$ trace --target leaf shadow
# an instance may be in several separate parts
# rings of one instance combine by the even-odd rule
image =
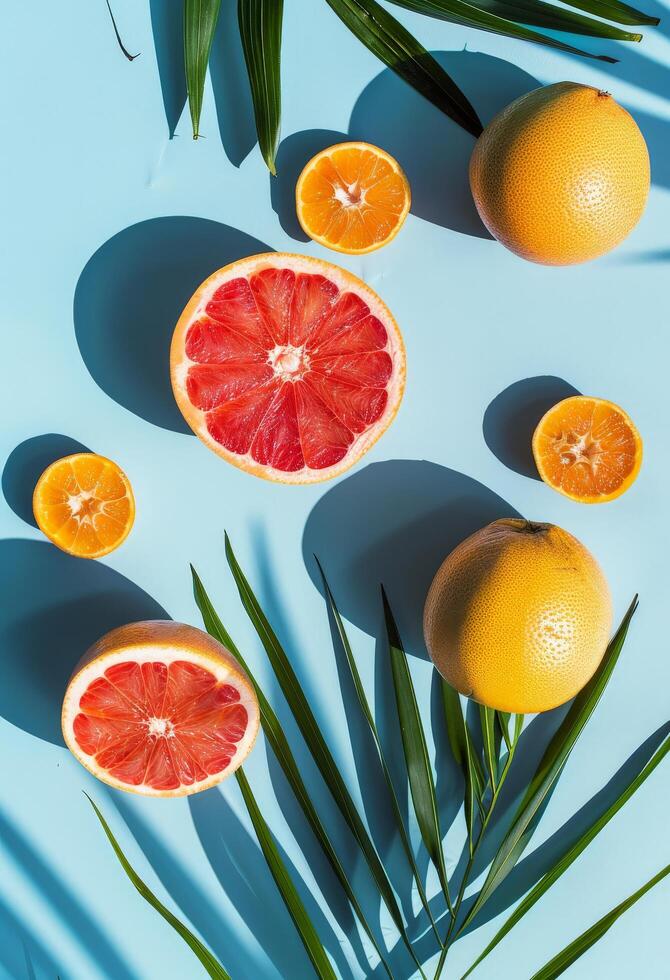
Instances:
[[[125,958],[122,949],[112,943],[103,930],[80,902],[64,880],[56,874],[42,858],[15,824],[0,810],[0,836],[6,849],[40,895],[77,936],[79,941],[93,961],[97,963],[102,974],[120,980],[140,980]]]
[[[4,970],[8,979],[24,977],[28,980],[37,980],[37,976],[54,978],[58,975],[63,980],[67,980],[63,969],[59,968],[51,952],[45,946],[42,938],[30,929],[18,916],[15,909],[11,909],[0,896],[0,975]]]
[[[151,23],[165,114],[168,127],[169,139],[173,138],[187,100],[187,91],[184,64],[183,5],[170,0],[150,0]]]
[[[222,3],[220,10],[209,62],[219,130],[224,149],[229,160],[235,167],[239,167],[257,142],[252,99],[237,19],[237,3]]]
[[[189,807],[195,828],[208,860],[223,890],[235,905],[247,925],[279,972],[280,976],[310,976],[305,953],[285,907],[281,901],[261,850],[219,791],[189,797]],[[288,856],[275,838],[280,854],[324,945],[330,953],[342,976],[350,973],[343,951],[329,922]],[[278,912],[267,915],[267,903],[273,901]]]

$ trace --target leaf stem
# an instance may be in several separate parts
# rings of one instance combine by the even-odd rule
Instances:
[[[439,980],[442,972],[448,951],[451,945],[462,933],[463,924],[454,934],[454,930],[461,905],[479,847],[482,841],[513,760],[518,739],[518,732],[515,730],[515,737],[510,746],[508,755],[496,786],[492,791],[489,807],[483,819],[479,833],[471,849],[470,855],[464,871],[458,893],[453,906],[453,913],[434,976],[434,980]]]

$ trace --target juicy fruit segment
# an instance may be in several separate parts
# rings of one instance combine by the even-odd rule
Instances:
[[[115,787],[144,795],[177,796],[198,792],[219,782],[241,765],[252,748],[259,726],[259,705],[253,686],[233,656],[221,644],[199,629],[170,621],[144,621],[113,629],[89,649],[70,681],[63,701],[62,722],[64,740],[77,759],[97,777]]]
[[[83,753],[94,758],[96,766],[121,782],[134,786],[145,785],[155,790],[169,791],[200,782],[227,769],[248,726],[248,715],[236,686],[218,682],[211,672],[187,661],[177,660],[168,664],[158,661],[143,663],[123,661],[107,668],[101,676],[92,681],[81,697],[73,726],[75,739]]]
[[[616,498],[626,491],[637,477],[642,462],[642,440],[632,421],[622,409],[609,401],[585,396],[573,396],[560,402],[548,411],[537,426],[533,439],[533,452],[540,476],[550,486],[574,500],[586,503],[605,502]]]
[[[607,646],[612,620],[611,598],[603,572],[589,551],[569,533],[551,524],[537,524],[518,519],[502,519],[491,524],[467,538],[444,560],[429,590],[424,613],[424,630],[427,648],[439,672],[458,691],[489,707],[508,712],[531,713],[549,710],[569,700],[588,682],[600,663]]]
[[[564,82],[536,89],[511,103],[489,123],[475,146],[470,163],[470,183],[476,206],[486,227],[502,244],[523,258],[543,264],[564,265],[590,260],[616,247],[636,225],[645,208],[650,182],[650,166],[646,143],[634,119],[606,92],[576,83]]]
[[[132,489],[126,476],[117,464],[106,458],[92,453],[79,453],[57,460],[46,469],[36,485],[33,497],[33,511],[38,526],[47,537],[62,550],[79,557],[96,558],[107,554],[119,546],[126,538],[134,522],[135,508]]]
[[[367,143],[356,142],[338,144],[322,151],[308,162],[296,184],[296,205],[298,218],[303,229],[312,239],[335,250],[351,254],[368,252],[384,246],[395,236],[406,218],[411,202],[409,182],[396,160],[382,150]]]
[[[171,355],[173,387],[180,408],[194,431],[212,448],[238,466],[265,477],[291,482],[310,482],[331,477],[351,465],[371,445],[391,421],[401,397],[404,380],[404,351],[397,326],[377,296],[353,276],[326,263],[291,256],[271,255],[244,260],[214,275],[197,292],[176,328]]]

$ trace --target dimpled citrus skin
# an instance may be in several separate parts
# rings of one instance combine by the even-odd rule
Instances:
[[[633,230],[644,210],[650,185],[650,165],[646,143],[634,119],[608,93],[578,83],[562,82],[534,90],[509,104],[485,129],[476,144],[470,162],[470,185],[479,214],[491,234],[515,254],[533,262],[551,265],[564,265],[588,261],[616,247]]]
[[[600,663],[608,642],[612,623],[611,599],[605,576],[590,552],[573,536],[555,525],[530,523],[518,518],[495,521],[463,541],[447,558],[438,571],[429,590],[424,613],[424,630],[427,648],[439,672],[454,688],[480,703],[499,710],[526,714],[549,710],[569,700],[588,682]]]

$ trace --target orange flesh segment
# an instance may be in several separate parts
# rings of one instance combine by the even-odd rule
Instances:
[[[642,446],[640,436],[628,416],[614,404],[603,400],[581,396],[566,399],[552,408],[540,422],[533,441],[533,447],[538,468],[543,480],[573,499],[592,502],[613,499],[625,491],[635,479],[641,462]]]
[[[34,511],[39,527],[53,543],[72,554],[82,557],[94,557],[109,553],[126,538],[134,519],[134,502],[128,480],[117,465],[103,457],[88,453],[82,453],[61,459],[50,466],[38,481],[34,497]]]
[[[270,268],[223,283],[208,302],[205,313],[190,326],[185,337],[185,353],[191,362],[186,379],[186,391],[191,404],[205,413],[207,429],[212,438],[231,453],[250,456],[257,463],[290,473],[308,467],[317,470],[333,466],[345,457],[356,437],[381,419],[388,402],[387,388],[393,368],[387,329],[357,294],[341,290],[324,275]]]
[[[298,185],[298,216],[303,228],[311,238],[343,252],[356,253],[380,247],[394,237],[405,218],[409,208],[409,188],[406,178],[395,161],[375,148],[364,144],[344,144],[318,155],[307,165]]]
[[[248,726],[248,712],[241,703],[239,690],[231,682],[221,683],[209,670],[187,661],[177,660],[168,664],[161,662],[120,662],[106,669],[102,675],[92,681],[81,697],[73,726],[74,736],[81,751],[94,758],[96,767],[123,783],[134,786],[147,785],[156,790],[167,791],[200,782],[228,767]]]

